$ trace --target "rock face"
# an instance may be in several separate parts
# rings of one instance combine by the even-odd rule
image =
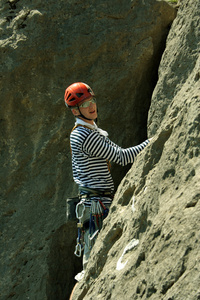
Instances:
[[[65,221],[65,201],[68,196],[76,195],[77,189],[72,180],[69,136],[74,121],[71,115],[65,110],[63,98],[65,87],[76,81],[87,82],[94,90],[98,99],[100,127],[109,131],[111,140],[124,147],[142,142],[146,138],[148,117],[148,136],[155,135],[155,139],[138,158],[123,180],[126,170],[112,166],[116,187],[121,180],[108,218],[94,248],[84,280],[76,290],[75,299],[120,299],[124,297],[128,299],[198,299],[199,295],[199,201],[199,78],[199,1],[182,0],[177,16],[170,31],[165,52],[165,41],[176,11],[164,1],[147,0],[119,1],[52,1],[11,0],[1,2],[0,32],[1,36],[0,47],[1,75],[0,79],[1,99],[0,119],[1,123],[1,222],[0,259],[1,267],[0,298],[5,299],[49,299],[67,299],[74,283],[73,277],[81,268],[81,262],[73,254],[77,230]],[[159,81],[157,74],[161,55],[162,59],[159,69]]]
[[[199,21],[200,1],[184,0],[181,4],[167,39],[166,49],[163,55],[159,69],[159,79],[153,93],[148,121],[148,134],[155,137],[150,145],[141,153],[132,167],[119,186],[113,202],[110,214],[105,221],[103,229],[93,250],[85,277],[76,290],[74,299],[127,299],[131,299],[180,300],[184,299],[191,300],[200,299],[200,233],[199,229],[200,211],[200,162],[199,158],[200,136],[200,54],[200,25]]]

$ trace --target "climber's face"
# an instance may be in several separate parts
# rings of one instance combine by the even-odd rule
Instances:
[[[84,118],[85,121],[91,123],[90,120],[92,121],[96,119],[97,117],[97,110],[96,99],[93,97],[89,98],[91,99],[87,99],[83,101],[79,104],[78,108],[76,108],[72,109],[72,111],[75,116],[79,116],[81,119],[81,117],[80,113],[89,120],[85,120]]]

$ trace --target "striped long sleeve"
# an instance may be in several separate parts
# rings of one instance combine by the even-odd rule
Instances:
[[[70,137],[70,141],[72,152],[72,161],[73,177],[75,181],[78,185],[92,188],[114,191],[114,184],[110,173],[107,166],[107,160],[124,166],[130,163],[134,163],[135,158],[145,147],[149,143],[148,139],[139,145],[132,147],[124,149],[115,144],[108,138],[104,136],[100,135],[98,131],[87,128],[81,126],[72,131]]]

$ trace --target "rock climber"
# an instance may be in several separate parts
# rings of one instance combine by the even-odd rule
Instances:
[[[109,208],[112,202],[114,189],[114,185],[109,166],[109,162],[113,162],[124,166],[128,164],[133,163],[135,158],[145,147],[149,143],[148,139],[139,145],[124,149],[112,142],[108,137],[108,133],[97,126],[96,122],[98,114],[97,111],[97,102],[93,90],[86,84],[82,82],[78,82],[70,85],[65,91],[64,97],[66,106],[71,109],[72,113],[75,117],[76,122],[70,136],[70,143],[72,155],[72,162],[73,178],[79,189],[80,201],[76,208],[77,217],[79,221],[78,226],[78,236],[75,254],[81,257],[81,252],[84,247],[83,260],[83,271],[76,275],[75,279],[79,281],[83,278],[91,250],[95,240],[102,226],[103,219],[107,216]]]

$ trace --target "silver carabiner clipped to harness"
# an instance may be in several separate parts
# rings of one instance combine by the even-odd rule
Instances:
[[[77,240],[77,245],[76,245],[74,254],[78,257],[81,257],[82,247],[78,240],[78,237]]]
[[[84,200],[80,201],[76,206],[76,212],[75,210],[76,214],[76,218],[80,220],[80,218],[81,220],[84,214],[85,208]],[[83,206],[81,214],[79,216],[79,206]]]

